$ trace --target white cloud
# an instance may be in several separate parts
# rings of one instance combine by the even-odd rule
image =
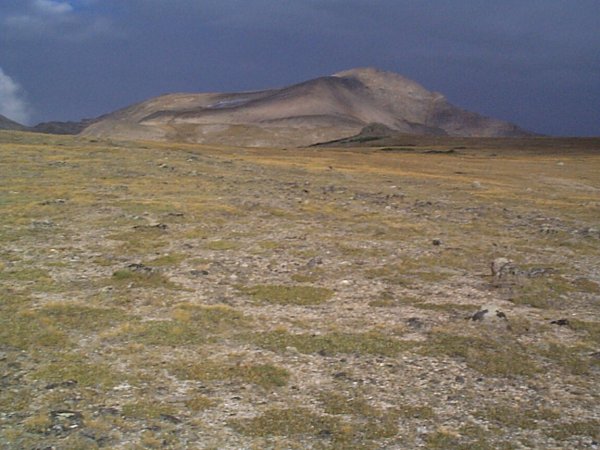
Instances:
[[[0,35],[4,33],[8,37],[24,40],[29,40],[39,38],[51,38],[63,40],[73,40],[77,41],[98,35],[118,35],[109,19],[103,16],[87,14],[84,10],[93,3],[89,0],[79,0],[76,10],[73,1],[57,0],[29,0],[12,13],[0,19]]]
[[[42,14],[58,15],[67,14],[73,12],[73,7],[70,3],[66,2],[62,2],[51,0],[34,0],[33,7]]]
[[[24,98],[24,92],[20,86],[0,68],[0,114],[12,120],[26,125],[29,121],[30,115],[30,108]]]

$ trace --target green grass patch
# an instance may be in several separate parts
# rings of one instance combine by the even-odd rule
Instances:
[[[217,405],[217,402],[214,400],[202,395],[197,395],[185,401],[186,407],[192,411],[196,412],[200,412],[211,408]]]
[[[126,254],[134,254],[145,255],[159,251],[169,244],[168,240],[164,237],[165,231],[155,228],[151,228],[144,231],[140,230],[122,232],[113,234],[107,237],[113,240],[122,241],[120,251]]]
[[[382,411],[374,409],[370,410],[371,416],[353,416],[351,421],[343,419],[339,414],[319,414],[303,407],[295,408],[275,408],[269,409],[259,416],[252,419],[230,421],[230,425],[240,433],[251,436],[284,436],[293,438],[312,437],[330,443],[334,448],[355,449],[373,449],[382,448],[377,444],[377,440],[392,438],[398,434],[398,414],[394,411]]]
[[[600,345],[600,323],[596,322],[577,320],[579,319],[569,319],[569,326],[574,330],[584,332],[589,340],[591,340],[595,345]]]
[[[309,354],[314,353],[325,355],[332,355],[340,353],[373,354],[387,356],[394,356],[401,352],[414,346],[412,342],[400,341],[377,332],[355,333],[342,333],[336,332],[322,335],[306,334],[292,334],[283,330],[246,335],[245,339],[261,347],[278,352],[284,351],[289,347],[294,348],[301,353]]]
[[[302,285],[298,286],[270,285],[257,285],[257,286],[241,288],[242,292],[249,294],[255,301],[285,305],[300,305],[304,306],[321,304],[327,301],[333,296],[333,292],[329,289]]]
[[[113,308],[96,308],[78,304],[58,303],[52,303],[37,311],[40,319],[47,318],[58,328],[62,329],[66,328],[82,331],[97,331],[117,324],[128,319],[128,315],[121,310]]]
[[[571,347],[555,343],[551,343],[539,350],[540,355],[553,363],[558,365],[564,370],[574,375],[588,375],[594,365],[600,365],[600,361],[591,359],[581,353],[589,353],[591,349],[583,347]]]
[[[420,352],[428,356],[445,356],[462,360],[471,368],[485,375],[493,376],[508,377],[521,375],[530,376],[540,371],[540,369],[522,345],[508,336],[482,338],[474,336],[462,336],[442,332],[432,334],[425,344],[421,347]]]
[[[524,305],[542,309],[562,309],[568,307],[569,303],[565,298],[566,295],[576,291],[575,287],[567,280],[559,276],[549,277],[534,278],[524,281],[524,284],[518,287],[511,301],[518,305]]]
[[[329,435],[339,432],[343,423],[338,419],[317,414],[306,408],[275,408],[269,409],[259,416],[251,419],[239,420],[230,421],[230,425],[240,433],[251,436],[268,436],[272,435],[283,436],[312,435],[312,436]]]
[[[239,244],[236,242],[224,240],[216,240],[218,241],[213,241],[206,243],[206,248],[210,250],[217,251],[221,251],[234,250],[239,248]]]
[[[571,437],[576,436],[589,437],[595,440],[600,440],[600,420],[585,420],[587,421],[582,421],[567,423],[562,423],[554,424],[548,434],[555,439],[560,440],[565,440]]]
[[[189,363],[181,362],[174,366],[173,371],[178,378],[188,380],[202,381],[206,382],[210,381],[231,380],[258,385],[267,388],[271,388],[285,386],[288,382],[290,375],[288,371],[272,364],[233,364],[226,362],[204,361],[200,363]]]
[[[0,316],[0,344],[25,350],[51,348],[60,348],[73,345],[72,344],[65,332],[57,327],[55,323],[49,319],[41,317],[37,311],[4,310]]]
[[[482,410],[477,411],[473,415],[478,418],[493,422],[502,427],[506,427],[524,429],[534,429],[543,428],[543,422],[551,422],[560,418],[560,412],[546,408],[516,408],[512,406],[500,405],[494,405]]]
[[[151,260],[147,264],[154,267],[160,266],[158,267],[169,266],[177,266],[187,258],[187,255],[181,254],[167,254],[162,256],[161,256]]]
[[[298,274],[293,274],[291,277],[292,280],[298,283],[314,283],[318,281],[319,277],[316,275],[312,273],[308,274],[296,273]]]
[[[172,313],[172,320],[160,320],[135,323],[123,329],[118,336],[122,339],[132,340],[141,343],[152,345],[176,346],[181,345],[202,345],[219,338],[223,338],[248,326],[249,320],[241,313],[227,306],[222,305],[208,306],[199,306],[183,304],[176,307]]]
[[[114,371],[106,365],[97,363],[93,363],[81,357],[74,355],[65,355],[61,360],[44,365],[30,375],[31,378],[43,380],[48,383],[59,383],[67,381],[76,381],[78,386],[87,387],[94,387],[111,388],[126,380],[126,377],[122,374]]]
[[[122,408],[122,413],[126,418],[130,418],[146,420],[151,419],[159,419],[164,415],[174,416],[177,412],[173,406],[167,405],[161,402],[146,400],[139,400],[141,401],[136,401],[125,404]]]
[[[177,285],[173,283],[166,277],[156,270],[146,271],[141,271],[126,269],[122,269],[114,272],[110,281],[110,284],[120,287],[153,288],[176,289]]]

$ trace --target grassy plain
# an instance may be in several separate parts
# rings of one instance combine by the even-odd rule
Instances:
[[[432,449],[591,448],[600,436],[600,140],[477,140],[412,142],[410,146],[377,148],[250,149],[165,143],[107,141],[14,132],[0,133],[0,448],[68,448],[329,449],[428,448]],[[509,258],[518,270],[503,277],[492,277],[489,264],[498,257]],[[487,304],[500,309],[506,318],[478,321],[468,319]]]

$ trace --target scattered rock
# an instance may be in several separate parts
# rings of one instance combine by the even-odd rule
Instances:
[[[557,319],[559,320],[554,320],[549,323],[552,324],[560,326],[569,326],[569,322],[568,319]]]
[[[518,275],[518,268],[514,265],[512,261],[504,257],[500,257],[493,260],[491,264],[491,270],[492,276],[499,278],[508,275]]]
[[[163,231],[167,229],[169,227],[165,224],[159,223],[158,224],[150,225],[137,225],[133,227],[136,230],[141,231],[155,229],[161,230]]]
[[[154,269],[143,264],[139,263],[134,263],[127,265],[127,269],[136,272],[144,273],[148,274],[154,271]]]
[[[81,412],[68,410],[56,410],[50,412],[50,417],[52,421],[51,429],[54,433],[61,434],[69,433],[83,426],[83,415]]]
[[[322,265],[323,263],[322,258],[320,257],[314,257],[310,259],[306,265],[309,268],[313,268],[317,266],[318,265]]]
[[[209,275],[209,272],[205,270],[191,270],[190,273],[192,276],[196,276],[196,277]]]
[[[555,269],[551,268],[533,268],[525,272],[526,277],[532,278],[544,276],[552,274],[556,272]]]
[[[469,320],[476,321],[503,320],[507,320],[507,317],[505,313],[501,311],[496,307],[492,305],[483,307],[478,311],[471,316]]]
[[[172,415],[166,414],[160,414],[160,418],[163,420],[167,421],[174,424],[178,424],[182,423],[182,420]]]
[[[58,204],[65,204],[67,200],[65,199],[60,198],[58,199],[48,200],[41,202],[41,205],[45,206],[49,205]]]
[[[50,220],[35,220],[31,222],[32,227],[35,228],[51,228],[55,226],[54,222]]]
[[[50,390],[58,388],[63,388],[72,387],[78,384],[76,380],[66,380],[66,381],[55,383],[51,383],[45,386],[45,389]]]
[[[424,323],[420,318],[414,317],[412,317],[406,320],[408,326],[414,329],[419,329],[423,328],[424,324]]]

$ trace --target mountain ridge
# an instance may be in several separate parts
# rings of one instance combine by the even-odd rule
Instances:
[[[51,123],[38,126],[37,131],[64,132],[80,132],[84,135],[102,138],[137,139],[242,146],[307,146],[358,135],[364,127],[374,123],[381,124],[396,133],[431,135],[490,137],[508,137],[529,136],[533,134],[515,125],[462,109],[450,103],[442,93],[430,91],[418,83],[401,75],[372,68],[356,68],[282,87],[253,91],[222,93],[176,93],[163,95],[130,105],[86,122],[74,123]]]

